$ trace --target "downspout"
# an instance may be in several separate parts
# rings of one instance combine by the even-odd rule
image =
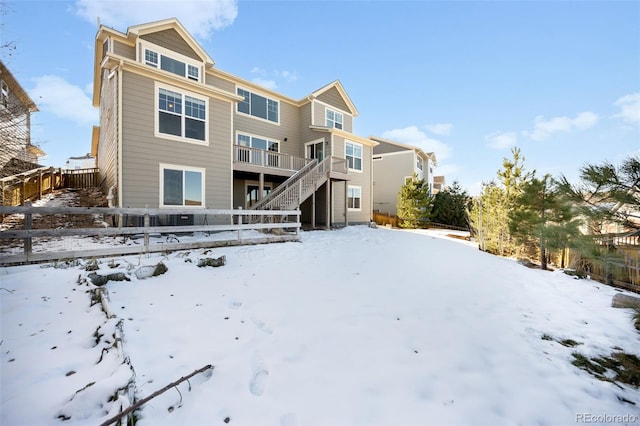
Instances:
[[[116,186],[117,184],[118,207],[123,207],[122,163],[122,74],[123,60],[121,59],[118,67],[116,68],[118,72],[117,103],[117,112],[116,116],[118,121],[117,126],[118,151],[117,154],[117,179]]]

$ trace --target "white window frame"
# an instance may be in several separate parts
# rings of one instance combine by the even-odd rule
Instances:
[[[348,185],[347,190],[347,205],[348,211],[361,211],[362,209],[362,187],[360,186],[356,186]],[[349,198],[353,198],[355,201],[356,197],[359,201],[359,207],[351,207],[349,204]],[[349,192],[351,191],[355,191],[357,190],[358,192],[358,197],[352,196],[354,197],[349,197]]]
[[[238,93],[240,89],[241,90],[249,93],[249,95],[253,94],[262,97],[266,99],[266,106],[267,117],[269,116],[270,107],[272,107],[269,102],[275,103],[277,107],[276,114],[277,112],[277,121],[270,120],[267,118],[263,118],[252,114],[251,111],[251,97],[249,96],[249,107],[250,111],[248,113],[239,110],[240,106],[242,102],[236,103],[235,110],[236,114],[241,114],[248,117],[268,123],[276,125],[280,125],[281,113],[281,104],[280,100],[276,99],[258,91],[252,90],[242,86],[236,86],[236,94],[240,96],[244,96]]]
[[[344,131],[344,114],[335,110],[330,108],[325,108],[325,123],[326,127],[332,128],[336,128]],[[332,114],[334,118],[330,118],[330,114]],[[340,127],[337,126],[339,123]],[[339,120],[336,119],[339,117]]]
[[[416,155],[417,159],[416,164],[417,169],[421,171],[423,171],[423,162],[422,158],[419,157],[421,156]]]
[[[9,97],[9,89],[8,85],[4,80],[0,80],[0,106],[6,108],[8,107]]]
[[[208,97],[178,88],[156,82],[154,88],[155,92],[154,97],[154,135],[159,138],[167,139],[207,146],[209,145],[209,101]],[[166,90],[182,95],[182,110],[180,114],[181,118],[181,136],[174,135],[160,132],[160,123],[159,114],[161,110],[159,105],[160,89]],[[187,96],[204,102],[205,112],[205,116],[204,121],[199,118],[186,115],[185,97]],[[186,117],[204,122],[204,140],[185,137],[186,125]]]
[[[160,208],[177,208],[175,207],[183,208],[204,209],[206,205],[206,201],[205,197],[206,191],[206,170],[205,168],[159,163],[159,204]],[[183,172],[183,188],[182,205],[164,205],[164,171],[168,169],[171,170],[178,170]],[[201,173],[201,199],[202,201],[200,206],[185,205],[185,197],[184,172],[197,172]]]
[[[192,81],[202,82],[201,78],[202,74],[203,63],[176,52],[167,49],[146,41],[141,41],[139,45],[140,50],[139,54],[140,62],[164,72],[179,76]],[[161,65],[161,57],[164,56],[185,64],[185,74],[183,75],[177,74],[170,71],[162,70]],[[146,54],[147,50],[156,54],[157,55],[156,62],[146,60]],[[190,74],[189,66],[194,67],[197,71],[195,75]]]
[[[345,140],[344,149],[344,154],[346,161],[347,159],[347,164],[348,170],[351,170],[357,172],[363,172],[364,165],[363,164],[363,146],[362,144],[347,140]],[[359,147],[360,151],[360,158],[354,155],[350,156],[354,158],[354,159],[359,158],[360,160],[360,169],[354,168],[349,167],[349,164],[347,156],[347,145],[350,145],[349,144],[353,145],[355,149],[355,147]],[[355,166],[355,159],[353,162]]]
[[[323,152],[322,154],[323,160],[327,157],[326,153],[328,144],[325,140],[324,138],[319,138],[312,141],[310,141],[304,144],[305,146],[304,154],[305,158],[310,159],[308,155],[309,149],[310,146],[314,146],[318,144],[322,143],[323,147],[322,145]],[[319,162],[321,161],[320,159]]]

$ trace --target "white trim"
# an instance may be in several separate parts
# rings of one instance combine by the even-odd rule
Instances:
[[[324,137],[323,137],[304,143],[304,158],[307,158],[307,147],[313,145],[315,145],[321,142],[323,143],[323,159],[327,157],[327,153],[325,149],[328,145],[328,144]]]
[[[269,100],[278,102],[278,121],[272,121],[261,117],[255,116],[249,113],[240,112],[238,109],[239,106],[242,101],[236,102],[234,110],[236,114],[240,114],[240,115],[254,119],[267,123],[274,125],[280,126],[282,113],[281,102],[280,98],[274,98],[273,96],[267,95],[263,92],[258,91],[247,88],[238,84],[235,85],[234,95],[242,96],[238,94],[238,89],[240,89],[263,97],[267,99],[267,117],[268,115],[268,102]]]
[[[356,173],[363,173],[364,171],[364,152],[363,145],[359,143],[352,141],[348,139],[344,139],[344,159],[347,160],[347,145],[349,143],[360,146],[361,156],[360,154],[360,159],[361,169],[358,169],[350,168],[347,161],[347,165],[348,171],[352,171]],[[358,158],[358,157],[353,156],[355,157],[353,158]]]
[[[363,200],[362,191],[362,187],[358,185],[348,185],[347,188],[347,192],[346,196],[347,200],[347,211],[362,211],[362,198]],[[348,203],[349,195],[349,190],[352,189],[357,189],[359,192],[359,197],[353,197],[354,199],[357,198],[360,200],[359,205],[361,207],[355,208],[349,207]]]
[[[205,197],[206,191],[206,169],[197,167],[186,166],[163,163],[159,163],[159,208],[174,208],[178,206],[174,205],[164,205],[164,170],[168,169],[175,170],[197,172],[201,173],[201,194],[202,202],[200,206],[184,205],[184,191],[185,189],[183,181],[183,204],[177,207],[183,208],[204,209],[206,205],[206,201]]]
[[[344,130],[345,125],[344,124],[345,120],[344,119],[344,114],[338,110],[333,108],[329,107],[325,108],[325,126],[329,128],[333,128],[341,130]],[[327,122],[327,121],[329,121],[328,113],[332,112],[334,116],[333,122],[333,126],[329,126]],[[341,121],[340,123],[341,127],[339,129],[336,125],[337,121],[335,119],[339,114]]]
[[[157,45],[146,40],[140,39],[139,43],[136,44],[139,50],[136,56],[141,63],[161,71],[176,75],[180,75],[169,71],[163,70],[160,66],[161,59],[160,56],[165,56],[172,59],[185,63],[185,75],[182,77],[188,80],[203,83],[204,81],[204,63],[163,47]],[[158,54],[158,62],[157,67],[146,63],[145,54],[146,49]],[[188,65],[192,65],[198,69],[198,80],[196,80],[189,78]]]
[[[202,146],[209,146],[209,123],[210,111],[209,98],[193,92],[155,81],[154,84],[154,136],[159,138],[194,144]],[[189,96],[204,102],[205,104],[205,117],[204,122],[205,128],[204,130],[205,140],[196,139],[162,133],[159,130],[159,89],[169,90],[182,95],[182,101],[181,124],[182,134],[186,131],[185,119],[186,115],[184,97]]]
[[[314,98],[314,101],[322,105],[326,108],[341,112],[342,114],[347,115],[353,118],[353,114],[352,114],[348,111],[343,110],[333,105],[327,103],[316,98]],[[325,120],[326,118],[326,112],[325,114]]]
[[[280,152],[281,140],[251,133],[242,131],[243,130],[236,130],[235,133],[235,137],[232,144],[237,145],[238,139],[238,135],[242,135],[247,136],[251,138],[257,138],[266,140],[268,142],[273,142],[278,144],[278,150],[276,151],[270,151],[271,152]],[[266,149],[266,152],[270,150]]]

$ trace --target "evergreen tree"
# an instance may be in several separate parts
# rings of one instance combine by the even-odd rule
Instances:
[[[526,172],[524,166],[525,159],[518,148],[512,148],[512,159],[503,158],[503,168],[497,172],[500,185],[493,182],[484,185],[481,195],[475,199],[469,212],[469,218],[472,229],[479,241],[479,249],[503,256],[511,256],[516,254],[519,248],[511,235],[508,224],[508,214],[516,208],[516,200],[525,184],[533,178],[535,172]]]
[[[433,199],[430,194],[428,185],[424,179],[418,179],[417,174],[413,173],[412,177],[402,186],[398,196],[397,207],[397,215],[399,219],[399,226],[403,228],[416,228],[423,222],[429,220],[433,204]]]
[[[469,225],[467,213],[471,199],[466,191],[460,185],[458,181],[454,181],[451,186],[437,193],[434,198],[433,205],[433,211],[431,220],[436,223],[444,224],[459,227],[467,228]]]
[[[601,224],[607,222],[617,222],[628,228],[635,229],[640,229],[640,190],[640,157],[632,156],[625,159],[619,167],[607,162],[597,165],[586,165],[580,171],[580,183],[576,185],[571,184],[564,175],[560,178],[559,186],[560,190],[574,201],[580,210],[581,214],[591,222],[591,233],[600,233]]]
[[[507,222],[507,211],[505,190],[493,182],[483,185],[483,189],[481,195],[473,200],[469,213],[469,221],[473,232],[479,243],[479,248],[483,251],[503,256],[510,254],[508,244],[509,239],[508,228],[505,226]]]
[[[571,204],[559,192],[551,176],[547,174],[542,179],[534,178],[524,184],[522,191],[515,200],[516,207],[509,212],[509,231],[518,243],[522,244],[527,254],[531,255],[537,252],[539,256],[540,268],[547,269],[548,250],[555,250],[564,249],[570,245],[573,238],[579,234],[578,223],[574,218]]]

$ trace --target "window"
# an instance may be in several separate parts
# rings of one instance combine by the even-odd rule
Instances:
[[[354,170],[362,171],[362,145],[347,141],[345,144],[345,157],[347,161],[348,168]]]
[[[326,112],[326,126],[332,128],[343,129],[343,114],[329,109],[327,109]]]
[[[155,68],[158,68],[195,81],[200,81],[200,63],[194,61],[175,52],[165,51],[161,48],[157,47],[144,47],[144,63]]]
[[[188,73],[187,77],[192,80],[197,81],[199,81],[199,68],[195,66],[191,65],[188,65]]]
[[[416,166],[418,170],[423,170],[423,161],[422,159],[418,157],[417,160],[417,162]]]
[[[1,105],[5,107],[5,108],[8,107],[9,90],[8,86],[4,81],[0,80],[0,101]]]
[[[204,183],[205,169],[160,164],[160,207],[177,206],[204,207]]]
[[[238,133],[236,144],[242,147],[253,148],[264,151],[279,153],[279,142],[274,140],[258,136]],[[261,165],[267,165],[271,167],[278,167],[279,156],[275,154],[267,154],[264,162],[265,154],[259,151],[242,148],[238,150],[238,156],[237,161]]]
[[[237,94],[245,99],[237,104],[237,111],[243,113],[270,121],[275,123],[279,123],[279,102],[241,88],[237,88]]]
[[[207,142],[207,125],[206,121],[207,101],[196,97],[158,86],[157,91],[158,118],[157,131],[160,134],[170,135],[195,141]]]
[[[348,186],[347,199],[347,206],[349,210],[361,210],[361,187],[357,186]]]

